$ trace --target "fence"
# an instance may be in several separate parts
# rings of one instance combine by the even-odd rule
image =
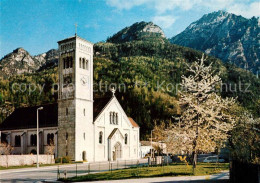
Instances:
[[[136,167],[137,169],[136,170],[138,171],[138,168],[149,166],[159,166],[157,165],[163,166],[167,165],[167,161],[161,161],[160,164],[156,164],[155,162],[151,164],[148,163],[148,159],[142,159],[138,160],[122,160],[106,162],[85,163],[76,163],[75,165],[66,167],[62,166],[58,166],[57,171],[57,179],[62,178],[75,177],[73,176],[85,175],[93,173],[102,172],[106,172],[120,169],[131,168]]]
[[[242,183],[246,182],[255,183],[259,183],[260,181],[260,165],[252,164],[244,162],[236,161],[234,160],[230,162],[230,182],[233,183]]]

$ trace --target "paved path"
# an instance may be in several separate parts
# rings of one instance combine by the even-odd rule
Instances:
[[[60,173],[60,177],[64,177],[64,173],[66,170],[67,174],[67,178],[68,177],[76,176],[76,168],[77,168],[77,175],[83,175],[88,173],[90,167],[90,173],[94,173],[102,171],[106,171],[109,170],[109,163],[107,162],[98,162],[96,163],[91,163],[77,164],[77,167],[76,166],[76,164],[64,165],[60,166],[56,166],[40,167],[39,169],[35,168],[27,168],[17,169],[1,170],[0,173],[0,182],[7,183],[11,182],[11,183],[15,182],[16,183],[23,183],[40,182],[46,180],[57,180],[57,176],[58,168]],[[130,167],[134,165],[138,162],[137,160],[128,160],[130,161],[125,161],[113,162],[112,165],[112,169],[120,169]],[[141,164],[147,164],[147,159],[146,159],[139,160],[140,165]]]
[[[109,181],[97,181],[93,182],[92,180],[92,183],[111,183],[109,182],[116,183],[157,183],[161,182],[166,183],[227,183],[229,179],[229,173],[228,171],[224,171],[224,172],[217,174],[209,176],[190,176],[172,177],[164,177],[150,178],[132,179],[119,180]]]

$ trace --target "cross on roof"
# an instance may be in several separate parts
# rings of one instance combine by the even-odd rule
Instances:
[[[111,90],[111,91],[114,97],[115,95],[116,89],[113,87]]]

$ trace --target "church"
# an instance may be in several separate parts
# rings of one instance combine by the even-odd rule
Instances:
[[[36,154],[37,128],[37,112],[38,110],[39,128],[39,150],[40,154],[45,154],[49,153],[49,147],[54,146],[53,154],[57,157],[63,157],[67,156],[76,161],[87,161],[91,162],[100,161],[110,161],[136,159],[140,159],[140,128],[133,118],[127,116],[120,104],[115,95],[115,89],[112,90],[111,97],[107,98],[93,98],[93,44],[75,34],[75,36],[58,41],[59,56],[58,69],[59,80],[58,89],[58,99],[57,103],[43,105],[30,107],[18,108],[10,115],[6,119],[0,126],[0,133],[1,141],[9,144],[13,147],[12,154]]]

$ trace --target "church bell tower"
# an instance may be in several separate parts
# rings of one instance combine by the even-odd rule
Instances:
[[[62,157],[67,156],[76,161],[80,161],[85,160],[92,161],[94,157],[93,130],[93,44],[90,42],[80,37],[75,34],[75,36],[59,41],[58,40],[59,56],[58,68],[59,78],[58,107],[58,157]]]

